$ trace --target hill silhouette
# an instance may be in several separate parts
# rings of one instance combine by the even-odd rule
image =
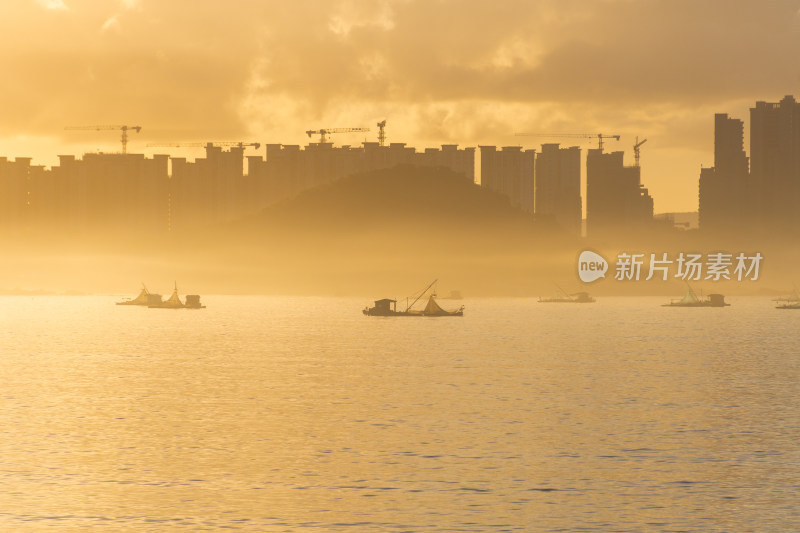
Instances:
[[[463,176],[448,169],[407,166],[396,167],[353,175],[306,191],[293,198],[280,203],[266,210],[263,215],[268,222],[285,222],[297,226],[323,224],[325,228],[357,227],[367,225],[389,226],[437,222],[449,226],[474,225],[501,222],[533,227],[532,217],[512,207],[505,197],[474,184]]]
[[[354,175],[314,188],[267,208],[263,212],[207,234],[206,248],[212,256],[197,259],[197,263],[214,265],[224,257],[226,269],[236,265],[243,279],[257,272],[261,280],[270,279],[270,290],[279,292],[276,286],[319,293],[337,292],[352,293],[400,284],[413,287],[437,276],[463,288],[492,290],[496,287],[507,286],[512,277],[515,288],[530,287],[532,272],[543,269],[548,272],[546,279],[562,264],[556,257],[565,254],[571,259],[580,238],[568,236],[557,227],[536,221],[533,216],[511,206],[506,197],[480,187],[461,175],[446,169],[399,166],[393,168]]]
[[[375,251],[390,249],[399,245],[405,248],[462,251],[466,248],[479,252],[481,248],[498,249],[507,245],[517,249],[523,243],[542,242],[566,238],[557,226],[535,221],[533,216],[511,206],[506,197],[483,188],[449,169],[408,166],[398,166],[392,168],[357,174],[311,189],[268,208],[259,215],[238,223],[235,234],[252,235],[286,244],[297,243],[322,247],[347,244],[368,245]]]

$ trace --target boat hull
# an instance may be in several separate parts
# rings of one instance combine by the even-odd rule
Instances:
[[[463,310],[443,313],[433,313],[415,312],[389,311],[388,313],[380,310],[377,311],[372,308],[362,310],[362,313],[366,316],[371,316],[394,317],[398,316],[417,317],[432,317],[455,316],[463,316]]]
[[[597,300],[593,299],[586,300],[566,299],[539,299],[538,302],[541,303],[593,303]]]
[[[662,307],[718,307],[716,308],[730,306],[729,303],[716,304],[708,302],[703,302],[699,303],[677,303],[663,304]]]
[[[691,289],[682,300],[674,300],[667,304],[661,305],[664,307],[726,307],[731,305],[729,303],[725,302],[724,295],[716,293],[710,294],[705,298],[698,298]]]

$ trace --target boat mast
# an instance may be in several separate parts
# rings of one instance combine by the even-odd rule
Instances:
[[[569,293],[566,293],[558,284],[554,283],[554,284],[558,290],[562,293],[563,297],[569,299],[570,297]]]
[[[694,299],[699,301],[700,299],[692,288],[690,284],[686,281],[687,286],[691,294]]]
[[[436,279],[426,287],[416,298],[410,305],[407,304],[406,312],[429,290],[438,280],[439,279]]]

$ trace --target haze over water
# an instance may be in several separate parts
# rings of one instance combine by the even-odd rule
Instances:
[[[800,313],[776,310],[767,298],[729,298],[733,306],[721,309],[662,309],[663,298],[604,298],[591,305],[558,305],[518,299],[441,300],[444,307],[466,304],[464,318],[382,318],[361,316],[360,309],[370,302],[357,299],[208,296],[202,311],[114,307],[114,297],[0,297],[0,531],[141,531],[238,529],[252,531],[786,531],[796,530],[800,472],[797,350]]]

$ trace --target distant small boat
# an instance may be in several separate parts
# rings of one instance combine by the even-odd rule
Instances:
[[[592,303],[597,301],[586,292],[567,293],[556,284],[557,293],[551,297],[539,297],[538,301],[541,303]]]
[[[781,309],[800,309],[800,296],[796,287],[794,287],[792,292],[789,295],[777,298],[772,301],[779,302],[784,302],[781,304],[776,306],[776,308]]]
[[[157,296],[160,301],[161,295],[155,295],[149,292],[144,284],[142,284],[142,289],[136,298],[124,300],[120,302],[116,302],[116,305],[129,305],[148,306],[150,296]]]
[[[363,314],[369,316],[421,316],[432,317],[455,316],[463,316],[464,305],[454,311],[448,311],[440,307],[436,301],[436,296],[435,291],[430,293],[427,303],[424,309],[420,310],[411,309],[435,284],[439,280],[435,280],[416,297],[411,304],[406,306],[405,311],[397,311],[396,306],[396,300],[386,298],[374,301],[374,307],[362,309]]]
[[[152,299],[152,301],[148,302],[148,308],[163,308],[174,309],[183,308],[185,307],[178,294],[177,285],[175,282],[175,286],[173,292],[170,297],[166,301],[162,301],[160,297],[156,299]]]
[[[691,287],[689,287],[687,292],[681,300],[672,300],[670,303],[661,305],[667,307],[721,307],[730,306],[730,304],[724,301],[724,295],[720,294],[710,294],[706,297],[698,297]]]
[[[173,292],[167,300],[162,300],[161,295],[149,293],[147,304],[148,308],[177,309],[185,308],[192,309],[199,309],[206,307],[200,303],[200,295],[186,295],[186,303],[182,302],[178,294],[177,283],[175,283]]]
[[[800,303],[800,296],[795,289],[793,292],[786,296],[784,296],[773,299],[773,301],[778,302],[796,303]]]
[[[463,296],[461,292],[457,290],[451,290],[449,294],[445,296],[437,296],[440,300],[444,299],[455,300],[462,300]]]

